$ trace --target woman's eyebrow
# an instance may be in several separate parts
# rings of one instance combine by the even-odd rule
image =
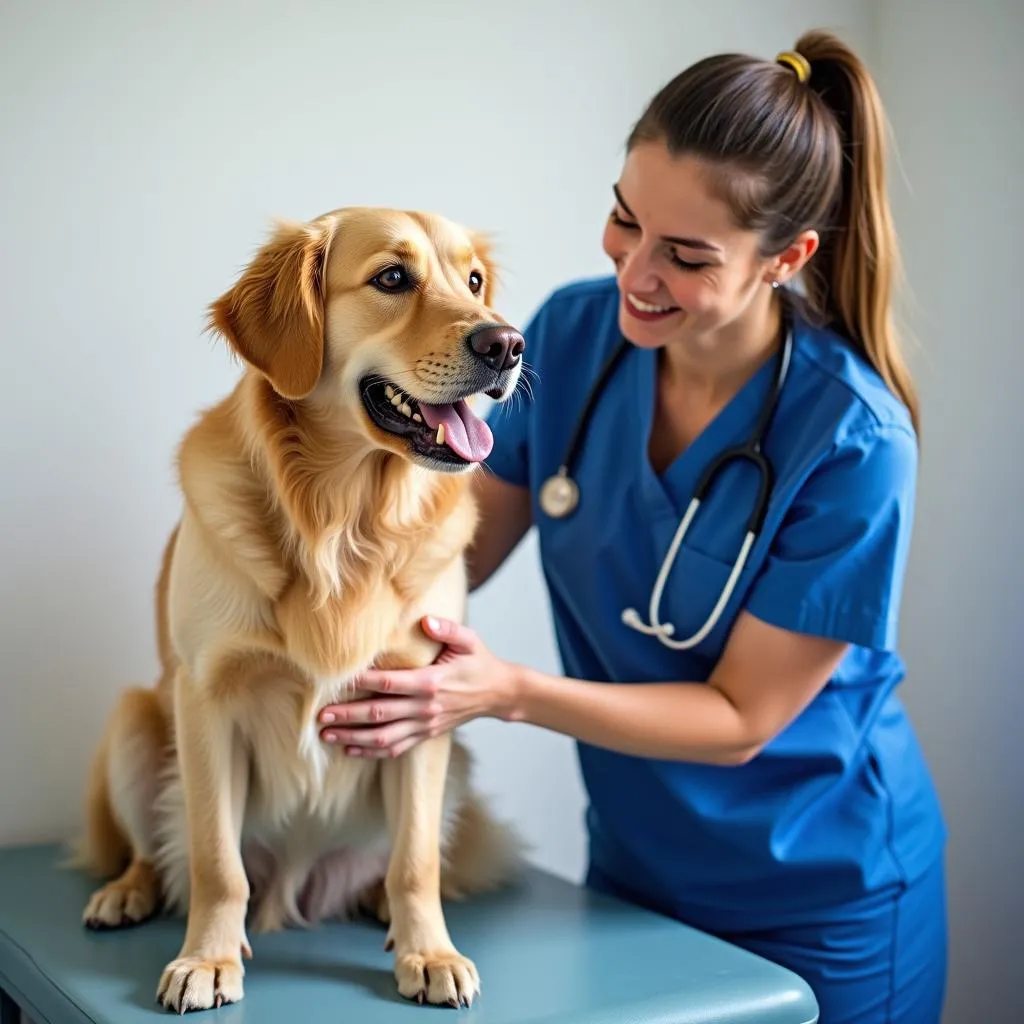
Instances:
[[[721,252],[720,247],[704,240],[674,236],[663,236],[665,241],[680,245],[687,248],[712,252]],[[618,185],[613,185],[613,190],[617,201],[627,215],[632,218],[637,219],[623,198]]]

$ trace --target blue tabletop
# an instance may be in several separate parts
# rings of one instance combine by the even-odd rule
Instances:
[[[816,1004],[807,986],[790,972],[678,923],[591,892],[534,869],[515,890],[445,907],[453,941],[481,972],[482,993],[471,1009],[418,1006],[397,995],[390,955],[383,950],[384,928],[372,922],[330,923],[308,932],[290,931],[266,936],[250,935],[255,959],[246,962],[245,999],[238,1004],[189,1016],[232,1024],[342,1024],[396,1024],[437,1020],[495,1024],[733,1024],[807,1024],[817,1019]],[[155,919],[128,931],[96,933],[83,929],[79,918],[93,884],[89,878],[56,867],[62,851],[50,845],[0,850],[0,984],[42,1024],[150,1024],[170,1016],[154,1002],[162,967],[177,954],[185,926],[180,919]]]

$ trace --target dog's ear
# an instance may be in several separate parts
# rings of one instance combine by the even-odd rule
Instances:
[[[234,286],[210,306],[209,326],[219,331],[239,356],[267,377],[274,389],[287,399],[302,399],[312,391],[321,376],[324,354],[325,268],[334,233],[332,220],[310,224],[278,223],[270,239],[259,250]]]
[[[494,254],[493,243],[489,236],[480,231],[472,231],[470,235],[476,256],[483,264],[485,269],[484,278],[484,285],[482,297],[484,304],[490,307],[495,297],[497,289],[500,283],[497,263]]]

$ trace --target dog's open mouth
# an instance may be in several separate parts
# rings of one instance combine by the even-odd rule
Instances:
[[[382,430],[405,439],[414,453],[433,461],[454,465],[481,463],[490,453],[493,443],[492,433],[487,424],[472,412],[464,398],[448,404],[429,404],[418,401],[390,382],[377,379],[362,382],[361,391],[364,405],[372,421]]]

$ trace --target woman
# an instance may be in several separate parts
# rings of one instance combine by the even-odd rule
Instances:
[[[541,308],[525,333],[535,379],[532,396],[496,411],[490,471],[476,477],[483,521],[469,560],[473,587],[487,581],[532,524],[537,527],[565,678],[497,660],[469,628],[427,619],[423,628],[446,645],[436,664],[422,671],[370,672],[359,684],[377,695],[323,711],[323,736],[356,756],[396,755],[429,734],[483,716],[533,723],[576,738],[588,797],[589,884],[688,922],[793,969],[813,986],[824,1022],[937,1022],[943,1000],[946,958],[942,815],[916,738],[894,691],[904,672],[896,647],[897,619],[915,499],[917,403],[890,321],[890,295],[897,252],[883,180],[883,110],[864,64],[832,35],[812,31],[772,63],[732,54],[704,60],[675,78],[653,100],[632,133],[603,242],[616,274],[560,288]],[[720,616],[703,633],[742,544],[760,480],[749,463],[721,472],[678,548],[657,603],[649,600],[700,475],[718,454],[748,438],[771,393],[779,354],[791,329],[787,376],[763,443],[775,477],[764,523]],[[582,497],[570,515],[558,519],[541,509],[540,488],[557,469],[589,391],[622,336],[630,343],[597,399],[573,473]],[[651,633],[650,615],[674,626],[671,635]],[[802,274],[804,299],[790,286]]]

